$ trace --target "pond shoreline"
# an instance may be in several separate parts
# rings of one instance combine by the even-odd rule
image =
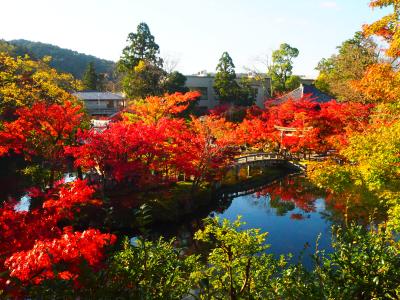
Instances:
[[[175,226],[192,220],[205,218],[213,211],[218,210],[218,211],[226,209],[238,192],[250,190],[252,192],[259,190],[284,178],[291,175],[299,175],[304,174],[293,168],[287,167],[272,168],[273,172],[268,172],[265,174],[252,177],[230,184],[222,184],[217,188],[213,190],[209,189],[191,199],[182,201],[182,199],[174,199],[175,204],[178,204],[179,209],[170,209],[164,206],[163,209],[158,209],[153,207],[153,219],[150,227],[162,228],[165,226]],[[164,213],[161,212],[164,208]]]

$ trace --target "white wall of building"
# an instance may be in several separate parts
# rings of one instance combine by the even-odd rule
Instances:
[[[186,74],[187,80],[185,85],[191,90],[198,90],[203,93],[201,98],[200,98],[198,106],[201,107],[205,107],[211,109],[218,105],[219,103],[213,87],[214,83],[214,76],[188,75]],[[256,103],[259,107],[264,108],[264,103],[266,99],[269,95],[271,84],[270,78],[264,78],[263,84],[255,80],[254,83],[253,88],[257,89]]]
[[[211,109],[218,105],[215,92],[213,88],[214,78],[210,76],[196,76],[188,75],[185,85],[191,90],[196,90],[201,91],[202,95],[197,105],[201,107],[206,107]]]

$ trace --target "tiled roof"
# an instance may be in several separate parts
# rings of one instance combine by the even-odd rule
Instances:
[[[276,100],[280,102],[283,102],[289,99],[298,99],[302,98],[303,94],[303,87],[301,84],[300,87],[286,94],[285,94],[278,98]]]
[[[126,99],[120,95],[114,93],[108,92],[87,91],[82,91],[84,92],[76,92],[71,95],[73,95],[80,99],[85,100],[121,100]]]
[[[312,96],[312,98],[316,98],[316,101],[320,103],[330,102],[329,101],[335,98],[333,98],[333,97],[325,93],[324,93],[318,89],[313,85],[304,85],[303,88],[303,93],[304,95],[311,94]]]
[[[303,97],[305,95],[311,95],[311,99],[315,99],[316,102],[323,103],[328,102],[334,98],[330,96],[329,95],[324,93],[318,89],[313,85],[305,85],[301,84],[300,87],[274,100],[275,103],[281,103],[289,99],[299,99]]]

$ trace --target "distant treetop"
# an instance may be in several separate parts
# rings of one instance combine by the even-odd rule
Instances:
[[[163,64],[163,60],[159,56],[159,45],[155,43],[155,39],[146,23],[140,23],[137,27],[137,33],[130,32],[127,39],[128,44],[123,50],[123,52],[119,62],[119,68],[123,71],[131,70],[138,65],[140,61],[145,61],[157,67],[162,68]]]

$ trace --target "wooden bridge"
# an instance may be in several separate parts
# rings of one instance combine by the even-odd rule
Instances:
[[[236,158],[235,166],[249,165],[256,166],[271,166],[288,165],[299,169],[305,171],[306,167],[295,160],[282,154],[278,153],[271,153],[262,152],[258,153],[252,153],[243,155]]]
[[[262,152],[260,153],[252,153],[243,155],[237,158],[236,161],[237,164],[246,164],[259,161],[271,160],[276,161],[286,161],[286,159],[282,154],[276,153],[268,153]]]

